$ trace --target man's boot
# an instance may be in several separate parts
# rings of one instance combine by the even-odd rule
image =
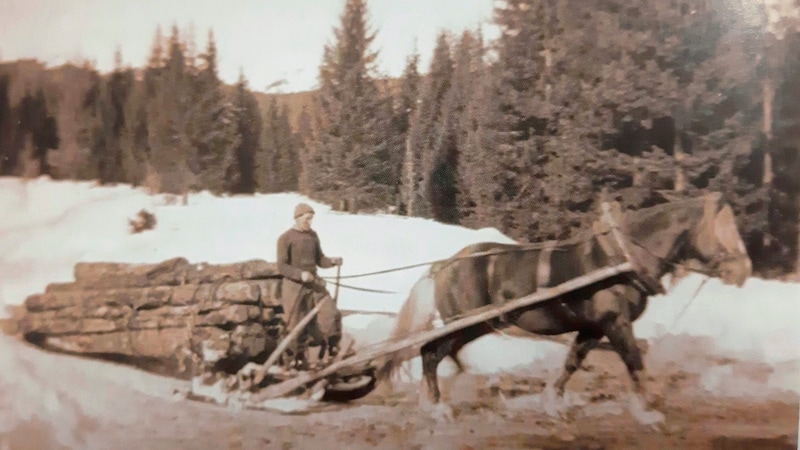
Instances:
[[[331,359],[335,358],[338,354],[340,350],[339,345],[342,336],[334,336],[329,339],[327,344],[329,357]]]
[[[292,350],[288,350],[281,356],[281,366],[285,372],[290,372],[295,369],[296,363],[296,352]]]
[[[309,369],[309,365],[307,359],[307,347],[303,346],[297,349],[294,360],[294,368],[299,371],[305,371]]]

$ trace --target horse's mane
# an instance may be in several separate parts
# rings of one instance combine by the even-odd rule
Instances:
[[[708,199],[707,195],[701,197],[689,198],[669,201],[651,206],[637,209],[630,209],[626,210],[626,216],[631,219],[637,220],[641,220],[656,214],[660,214],[666,212],[671,212],[677,210],[684,210],[688,207],[692,207],[703,206]]]
[[[711,199],[718,205],[722,198],[717,194],[709,194],[700,197],[672,200],[649,207],[637,209],[630,209],[625,211],[625,220],[631,231],[631,232],[639,231],[640,226],[651,225],[658,216],[671,215],[678,213],[685,213],[690,209],[702,214],[706,203]]]

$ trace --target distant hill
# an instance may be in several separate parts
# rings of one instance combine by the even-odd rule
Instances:
[[[288,105],[291,125],[297,131],[298,120],[304,107],[311,108],[315,96],[320,90],[313,90],[311,91],[306,91],[290,93],[281,93],[273,94],[257,91],[253,91],[259,103],[262,114],[265,111],[273,97],[277,98],[279,105]],[[394,95],[399,88],[401,79],[391,78],[387,78],[379,81],[385,89],[390,89]]]
[[[270,94],[258,91],[253,91],[259,104],[260,110],[263,115],[272,99],[276,98],[279,105],[287,105],[289,109],[290,122],[293,129],[297,130],[299,118],[304,106],[310,108],[312,105],[314,97],[319,90],[312,91],[307,91],[291,93],[286,93]]]
[[[22,59],[20,60],[0,62],[0,74],[10,75],[9,98],[12,107],[16,106],[25,93],[33,91],[41,87],[52,101],[60,103],[64,102],[75,103],[68,108],[71,115],[79,107],[78,103],[82,100],[81,96],[87,89],[93,72],[90,67],[69,63],[55,67],[48,67],[43,63],[34,59]],[[291,124],[296,129],[299,116],[304,106],[310,107],[317,90],[303,92],[271,94],[259,91],[253,91],[258,101],[262,114],[267,108],[272,98],[276,97],[281,105],[285,104],[289,106]],[[137,78],[141,79],[142,69],[137,69]],[[227,91],[232,91],[235,85],[226,85]],[[65,105],[60,105],[63,110]]]

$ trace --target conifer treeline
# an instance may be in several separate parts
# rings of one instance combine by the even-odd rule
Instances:
[[[767,31],[766,10],[744,17],[733,3],[715,0],[653,1],[507,0],[496,3],[494,22],[502,33],[489,43],[479,31],[440,34],[429,65],[421,76],[418,55],[411,55],[403,77],[391,86],[383,86],[371,65],[374,59],[364,0],[348,0],[332,46],[327,48],[320,72],[318,115],[321,119],[303,164],[311,178],[300,188],[310,195],[333,203],[343,199],[368,208],[393,206],[408,214],[473,227],[494,226],[520,240],[567,239],[596,219],[600,192],[622,200],[626,207],[645,207],[672,197],[695,196],[705,190],[722,191],[740,216],[748,247],[759,268],[797,266],[799,188],[792,175],[800,168],[799,143],[792,127],[800,113],[789,100],[797,95],[799,75],[788,58],[800,49],[797,23],[781,23],[787,33],[783,41]]]
[[[601,2],[516,0],[497,1],[494,19],[501,35],[488,42],[477,29],[459,34],[440,33],[428,67],[421,68],[419,54],[410,55],[402,77],[389,81],[378,72],[366,0],[347,0],[331,43],[325,47],[313,104],[300,112],[288,110],[275,96],[260,105],[243,76],[235,87],[224,86],[218,78],[213,35],[203,53],[195,54],[193,41],[182,40],[174,27],[168,40],[157,34],[147,66],[138,70],[120,67],[104,77],[96,73],[86,83],[69,68],[52,69],[40,82],[23,87],[7,69],[0,79],[0,172],[17,175],[45,173],[58,177],[132,183],[177,193],[200,189],[234,193],[296,191],[350,210],[388,210],[473,227],[495,226],[517,239],[536,241],[569,237],[595,217],[601,191],[631,207],[648,206],[670,196],[694,196],[705,190],[722,191],[737,210],[751,254],[759,267],[790,269],[797,261],[799,186],[794,176],[800,167],[797,127],[800,113],[792,101],[800,89],[797,57],[800,37],[791,21],[780,24],[787,33],[781,41],[766,31],[766,10],[743,18],[731,3],[720,0],[606,0]]]
[[[225,86],[218,76],[216,46],[213,34],[209,32],[206,49],[196,55],[191,38],[183,38],[175,25],[166,39],[158,28],[146,67],[139,69],[123,66],[118,51],[115,70],[105,76],[90,67],[63,66],[31,77],[32,62],[6,65],[0,77],[0,132],[2,159],[0,174],[26,176],[44,174],[63,179],[93,179],[105,183],[128,183],[147,186],[155,191],[178,194],[201,190],[223,193],[277,192],[297,189],[300,139],[291,129],[288,109],[273,99],[263,110],[244,76],[233,86]],[[39,85],[33,93],[29,88],[32,84]]]

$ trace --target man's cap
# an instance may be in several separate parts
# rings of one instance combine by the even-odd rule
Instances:
[[[315,213],[313,208],[309,205],[305,203],[299,203],[296,207],[294,213],[294,218],[297,218],[305,214],[310,213],[314,214]]]

